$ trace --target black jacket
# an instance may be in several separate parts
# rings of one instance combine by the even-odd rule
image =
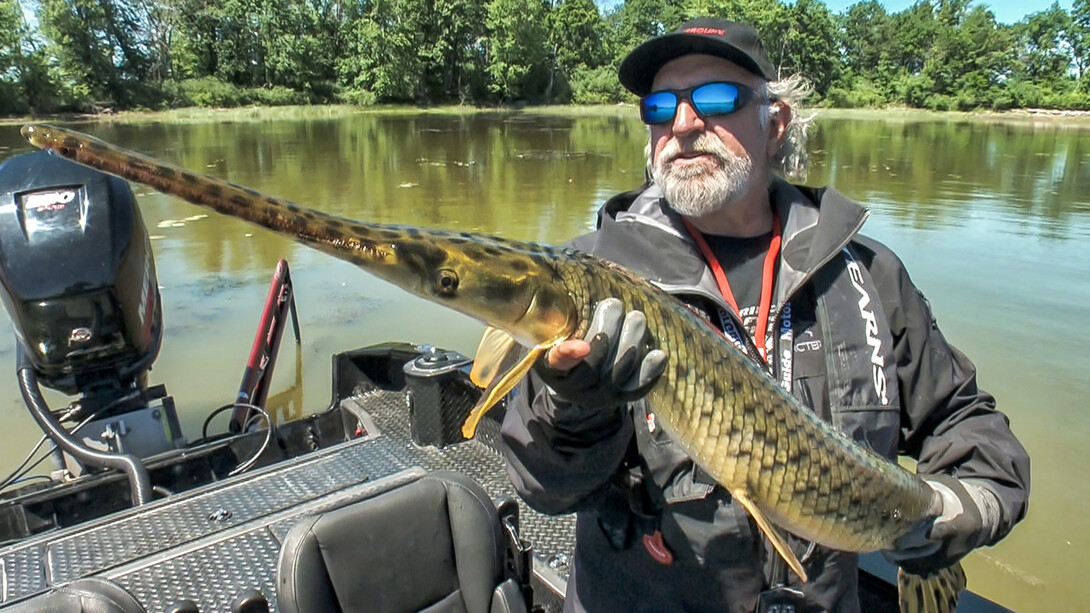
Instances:
[[[857,234],[868,213],[834,190],[798,187],[776,179],[769,192],[784,227],[775,294],[777,326],[769,326],[775,349],[770,373],[815,412],[887,458],[905,454],[917,459],[920,474],[946,473],[973,480],[996,493],[1003,518],[996,539],[1002,538],[1026,513],[1029,485],[1029,458],[991,396],[977,387],[974,365],[945,340],[934,321],[928,303],[912,283],[902,263],[887,247]],[[556,403],[533,373],[512,394],[503,427],[511,479],[528,504],[545,513],[577,512],[577,542],[565,610],[611,611],[706,610],[752,611],[759,592],[767,586],[771,558],[746,512],[697,468],[651,420],[643,401],[627,407],[625,420],[587,408]],[[573,240],[575,247],[628,267],[715,320],[728,310],[701,255],[654,185],[613,197],[600,211],[597,231]],[[857,556],[818,548],[804,558],[810,582],[801,588],[816,609],[858,611]],[[641,536],[659,529],[675,560],[669,566],[656,562],[642,544]],[[801,558],[808,544],[793,542]]]

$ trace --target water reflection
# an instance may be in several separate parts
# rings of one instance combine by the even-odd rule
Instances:
[[[919,230],[960,224],[987,202],[990,216],[1002,214],[1029,221],[1042,237],[1059,239],[1085,236],[1086,224],[1070,225],[1070,216],[1089,212],[1084,186],[1090,178],[1090,167],[1083,161],[1090,153],[1090,145],[1083,131],[976,122],[895,122],[839,120],[816,123],[813,184],[833,183],[862,201],[887,204],[891,216]]]
[[[1088,596],[1080,572],[1090,545],[1090,519],[1077,510],[1090,504],[1090,483],[1070,471],[1090,442],[1090,413],[1084,410],[1090,391],[1090,356],[1084,331],[1090,316],[1090,254],[1082,241],[1090,236],[1086,133],[1056,125],[1032,126],[961,121],[916,121],[837,118],[815,122],[811,185],[830,184],[873,209],[864,231],[892,246],[932,303],[946,336],[977,361],[982,385],[995,394],[1034,458],[1034,491],[1030,519],[999,547],[972,555],[968,563],[972,587],[1016,610],[1080,609]],[[556,244],[593,227],[594,212],[607,196],[641,184],[646,131],[629,108],[610,115],[569,117],[523,113],[370,113],[316,120],[82,124],[75,127],[177,164],[340,215],[371,221],[446,227]],[[351,266],[232,219],[203,213],[194,207],[137,187],[144,218],[151,232],[165,309],[165,345],[151,377],[175,395],[191,439],[210,410],[234,399],[275,262],[282,257],[291,262],[304,340],[295,364],[282,353],[270,391],[282,418],[324,408],[330,396],[330,356],[333,352],[384,341],[431,343],[471,353],[481,330],[481,325],[374,279]],[[11,334],[0,336],[0,366],[12,375],[0,378],[0,418],[16,441],[35,441],[38,435],[16,393]],[[27,150],[15,126],[0,127],[0,158]],[[0,467],[16,465],[30,445],[4,444]]]

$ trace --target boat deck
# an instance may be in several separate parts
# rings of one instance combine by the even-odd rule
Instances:
[[[194,602],[201,612],[230,611],[231,602],[248,590],[257,589],[268,598],[271,611],[276,611],[276,566],[283,538],[294,523],[305,516],[369,497],[430,471],[444,469],[459,471],[480,482],[493,497],[517,497],[507,482],[503,459],[490,443],[498,439],[498,422],[484,419],[477,439],[438,448],[413,443],[406,388],[386,389],[364,377],[351,382],[353,393],[339,400],[340,417],[335,412],[307,424],[315,440],[338,419],[360,420],[366,432],[360,437],[279,462],[75,526],[48,531],[0,548],[0,609],[54,587],[86,576],[99,576],[115,582],[136,597],[148,612],[165,612],[182,599]],[[572,517],[546,518],[519,503],[522,534],[534,544],[539,581],[543,578],[555,589],[562,590],[575,529]],[[541,592],[543,604],[558,599]],[[549,591],[540,582],[534,592]]]
[[[267,430],[225,437],[147,461],[153,482],[178,492],[132,509],[125,500],[115,501],[116,509],[102,508],[101,497],[125,498],[128,482],[118,473],[103,474],[0,501],[0,540],[12,539],[0,547],[0,610],[32,604],[34,597],[73,580],[93,576],[107,579],[130,591],[149,613],[165,613],[182,601],[192,601],[201,613],[232,611],[232,602],[255,588],[267,598],[271,611],[276,611],[276,569],[282,541],[291,527],[301,518],[372,496],[434,470],[456,470],[478,481],[494,499],[511,498],[518,502],[521,536],[533,546],[534,603],[544,613],[560,611],[574,543],[574,516],[543,516],[523,504],[507,480],[496,417],[504,409],[500,406],[483,419],[474,440],[432,446],[419,441],[450,441],[478,392],[467,385],[464,371],[454,377],[441,369],[435,380],[408,381],[404,371],[422,356],[413,348],[396,344],[338,354],[333,363],[334,400],[325,412],[279,426],[273,444],[264,446]],[[863,610],[875,612],[896,611],[895,569],[875,553],[861,557],[860,587]],[[968,591],[959,602],[959,611],[993,613],[1005,609]],[[233,477],[226,474],[253,454],[258,456],[257,468]]]

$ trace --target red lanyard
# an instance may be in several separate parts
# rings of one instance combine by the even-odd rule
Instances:
[[[770,311],[775,264],[780,248],[782,231],[777,213],[773,211],[772,237],[763,265],[761,291],[758,315],[756,324],[755,343],[762,359],[767,362],[765,345],[768,321]],[[735,314],[740,317],[740,312],[723,269],[701,232],[690,223],[688,219],[683,218],[683,222],[702,253],[715,278],[724,299],[733,309]]]

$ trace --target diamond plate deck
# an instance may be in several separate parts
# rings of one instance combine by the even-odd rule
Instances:
[[[293,524],[304,516],[346,504],[433,470],[446,469],[462,472],[479,481],[493,497],[517,497],[507,480],[502,456],[493,448],[498,440],[498,423],[485,419],[477,440],[441,448],[416,446],[412,441],[405,393],[375,389],[358,393],[342,402],[355,403],[371,416],[378,431],[352,441],[77,526],[37,536],[0,549],[0,608],[80,577],[96,575],[111,579],[131,592],[151,612],[163,612],[182,598],[194,601],[202,613],[230,610],[230,602],[246,590],[256,588],[266,595],[276,612],[275,571],[281,540]],[[523,533],[535,546],[535,566],[542,569],[554,585],[566,576],[566,563],[574,537],[574,521],[571,517],[545,518],[520,503]]]

